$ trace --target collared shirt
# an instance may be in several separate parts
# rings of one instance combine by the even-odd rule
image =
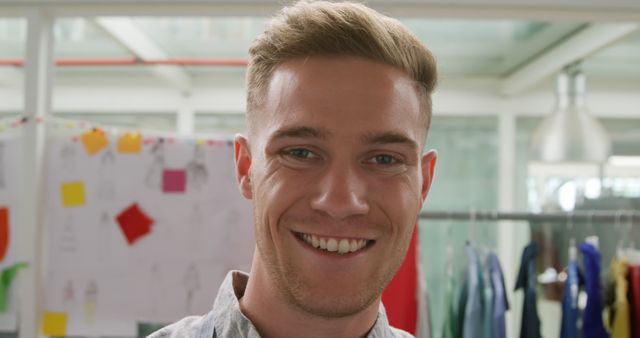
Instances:
[[[208,314],[198,317],[194,316],[188,317],[152,333],[148,338],[260,338],[259,334],[248,318],[243,315],[240,309],[239,299],[243,296],[249,276],[241,271],[231,271],[227,275],[219,290],[212,309]],[[388,322],[384,308],[381,303],[377,320],[366,338],[412,338],[413,336],[404,331],[391,327]]]

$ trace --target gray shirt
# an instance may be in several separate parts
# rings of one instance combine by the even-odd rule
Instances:
[[[212,309],[209,313],[203,316],[195,316],[187,317],[153,333],[146,338],[260,338],[259,334],[249,319],[242,314],[239,304],[239,300],[244,294],[249,276],[241,271],[231,271],[227,275],[219,290]],[[379,310],[378,318],[366,338],[414,338],[410,333],[391,327],[388,322],[384,308],[381,303]]]

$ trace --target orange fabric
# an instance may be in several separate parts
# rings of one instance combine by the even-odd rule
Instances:
[[[408,332],[415,335],[417,327],[418,296],[418,278],[417,269],[418,259],[417,254],[418,232],[417,225],[414,230],[408,251],[404,261],[394,278],[384,291],[382,296],[382,300],[385,307],[390,325]]]

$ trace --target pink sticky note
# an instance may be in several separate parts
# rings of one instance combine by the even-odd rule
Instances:
[[[186,185],[186,171],[182,169],[165,169],[163,173],[163,192],[168,193],[184,193]]]

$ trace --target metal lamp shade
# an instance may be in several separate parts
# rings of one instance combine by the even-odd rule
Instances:
[[[611,140],[606,130],[598,120],[589,114],[585,106],[584,99],[586,88],[584,75],[579,72],[570,73],[565,71],[558,76],[557,83],[557,106],[553,113],[544,118],[533,134],[531,153],[533,160],[545,162],[595,162],[602,163],[606,161],[610,153],[611,147]]]

